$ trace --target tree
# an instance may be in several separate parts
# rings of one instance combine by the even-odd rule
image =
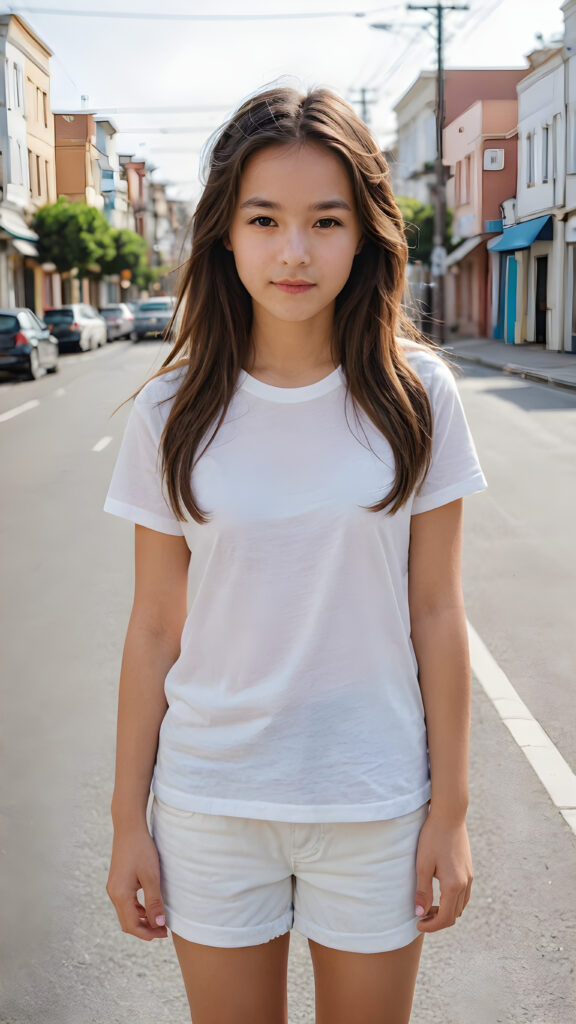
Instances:
[[[131,272],[131,280],[138,289],[148,289],[150,285],[158,280],[169,268],[165,266],[160,267],[152,266],[148,263],[148,247],[146,241],[138,234],[128,229],[113,229],[111,233],[115,251],[113,258],[107,261],[101,262],[102,274],[118,274],[127,269]]]
[[[95,208],[84,203],[72,202],[61,195],[55,203],[42,207],[36,212],[32,226],[39,236],[37,245],[40,262],[52,262],[61,273],[77,268],[80,276],[101,277],[101,266],[114,257],[115,249],[111,229],[103,213]]]
[[[409,248],[409,262],[413,263],[420,261],[429,265],[433,246],[434,224],[434,210],[431,204],[424,204],[412,197],[395,197],[403,217],[406,237]],[[446,229],[444,243],[446,250],[450,251],[454,247],[451,241],[452,210],[447,210]]]

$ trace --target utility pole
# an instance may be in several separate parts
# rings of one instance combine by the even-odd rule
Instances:
[[[445,342],[445,283],[446,261],[445,237],[446,225],[446,181],[443,160],[443,132],[445,116],[445,85],[443,55],[443,15],[445,11],[462,11],[469,10],[469,5],[443,5],[439,2],[435,4],[406,5],[408,10],[419,10],[432,12],[436,16],[437,66],[436,93],[436,129],[437,151],[435,168],[436,174],[434,233],[431,269],[435,282],[433,306],[436,339],[442,344]]]
[[[377,102],[378,92],[376,89],[371,89],[364,87],[352,91],[355,92],[360,93],[360,97],[359,101],[352,100],[352,102],[360,102],[361,108],[361,117],[365,124],[369,125],[369,106]],[[368,97],[368,93],[376,94],[372,97]]]

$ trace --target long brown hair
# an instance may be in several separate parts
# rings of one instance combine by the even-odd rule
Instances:
[[[336,298],[332,358],[344,371],[347,390],[389,442],[395,456],[396,473],[392,490],[368,510],[395,513],[423,480],[431,461],[432,413],[425,387],[409,363],[397,336],[401,335],[437,349],[422,337],[402,309],[408,251],[401,214],[393,196],[387,162],[377,143],[351,106],[334,92],[322,87],[302,93],[291,87],[263,89],[244,102],[210,140],[203,192],[192,217],[192,250],[180,278],[175,309],[164,338],[175,337],[170,353],[152,379],[182,366],[186,371],[178,384],[160,441],[162,471],[170,503],[178,519],[186,519],[186,511],[199,523],[209,522],[209,515],[196,504],[192,488],[192,472],[200,442],[215,423],[215,428],[198,459],[210,445],[222,423],[237,386],[239,373],[254,357],[251,340],[252,300],[237,274],[233,255],[223,244],[233,216],[243,167],[249,155],[270,145],[318,142],[341,158],[352,183],[364,239],[363,247],[355,258],[347,283]]]

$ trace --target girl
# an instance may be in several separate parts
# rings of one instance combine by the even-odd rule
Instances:
[[[112,805],[114,843],[107,889],[124,931],[146,940],[172,935],[195,1024],[287,1024],[286,983],[290,928],[308,937],[315,978],[317,1024],[404,1024],[408,1022],[424,934],[452,926],[469,901],[473,871],[466,829],[470,662],[461,585],[462,497],[487,487],[450,368],[405,320],[401,310],[407,247],[384,156],[350,105],[329,90],[263,90],[243,103],[212,143],[206,184],[193,219],[193,242],[172,323],[176,338],[162,369],[136,392],[104,508],[135,523],[135,592],[121,667],[115,784]],[[433,906],[433,876],[441,889],[440,906]],[[153,792],[149,829],[146,815],[150,784]],[[192,578],[193,600],[187,611],[187,586]]]

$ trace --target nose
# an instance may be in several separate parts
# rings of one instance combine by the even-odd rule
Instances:
[[[280,249],[280,262],[285,265],[289,266],[294,265],[308,264],[310,259],[309,252],[309,243],[305,233],[295,228],[285,232],[282,239]]]

